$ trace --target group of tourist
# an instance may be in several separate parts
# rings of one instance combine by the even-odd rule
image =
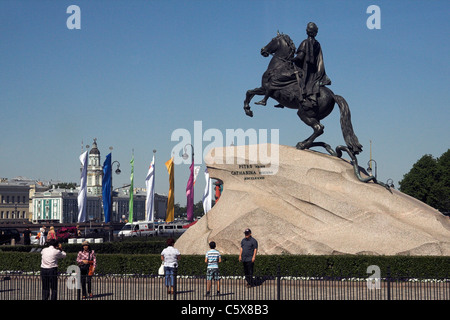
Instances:
[[[48,246],[41,251],[42,258],[41,263],[42,295],[42,300],[57,300],[57,274],[58,260],[65,258],[66,254],[62,249],[61,242],[53,238],[47,241]],[[83,299],[89,298],[93,298],[92,291],[91,278],[96,267],[96,255],[89,245],[88,241],[82,242],[82,249],[78,253],[76,261],[80,269],[81,279],[82,295]],[[247,287],[253,287],[255,284],[253,277],[254,264],[258,249],[258,241],[252,237],[251,230],[247,228],[244,232],[245,237],[241,240],[241,246],[239,254],[239,260],[243,265]],[[181,255],[178,249],[174,248],[175,240],[170,237],[167,241],[167,246],[161,253],[161,259],[164,267],[165,283],[168,294],[174,294],[174,283],[179,262]],[[216,243],[212,240],[209,244],[209,249],[205,255],[205,262],[207,265],[207,296],[211,295],[212,280],[216,281],[216,294],[220,295],[220,286],[219,263],[222,261],[220,252],[216,248]]]
[[[51,225],[48,231],[45,225],[39,229],[39,231],[36,237],[38,239],[38,243],[40,246],[44,246],[47,242],[53,239],[56,240],[57,236],[55,228]],[[28,226],[23,232],[24,245],[30,245],[31,243],[31,236],[32,232]],[[78,224],[76,228],[77,233],[76,237],[81,237],[81,229],[80,231]]]
[[[241,245],[239,255],[239,261],[242,262],[246,281],[249,288],[255,286],[256,284],[253,278],[254,263],[255,261],[258,249],[258,243],[256,239],[252,237],[251,230],[247,228],[244,232],[245,237],[241,241]],[[161,256],[164,265],[165,283],[168,294],[174,294],[174,280],[176,275],[176,271],[178,267],[178,262],[181,256],[179,250],[173,247],[175,242],[173,239],[168,239],[167,242],[168,247],[162,251]],[[212,281],[216,281],[216,294],[220,295],[220,287],[219,264],[221,261],[221,257],[220,253],[216,248],[216,243],[212,240],[209,244],[210,250],[206,252],[205,259],[205,263],[207,263],[207,271],[206,275],[207,283],[207,289],[206,296],[211,296],[211,291]]]
[[[46,244],[46,242],[57,238],[56,233],[56,232],[53,226],[50,227],[50,230],[47,230],[46,226],[42,226],[39,230],[39,231],[36,237],[38,240],[38,244],[42,246]],[[23,231],[24,245],[30,245],[31,243],[31,235],[32,233],[29,227],[28,227]]]
[[[48,246],[41,251],[41,269],[42,291],[42,299],[46,300],[50,299],[55,301],[57,298],[57,276],[58,260],[62,259],[66,257],[66,252],[62,251],[62,246],[60,241],[56,239],[51,239],[47,241]],[[96,257],[95,252],[91,248],[88,241],[84,241],[82,244],[82,248],[78,253],[76,261],[80,269],[82,294],[84,300],[85,298],[93,298],[91,280],[92,276],[96,267]]]

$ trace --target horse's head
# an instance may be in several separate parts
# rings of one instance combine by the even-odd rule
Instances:
[[[266,46],[261,49],[261,55],[267,57],[271,54],[276,55],[281,58],[292,58],[295,52],[295,45],[287,34],[281,34],[277,31],[277,36],[272,39]]]

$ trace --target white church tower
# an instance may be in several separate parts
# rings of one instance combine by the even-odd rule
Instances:
[[[95,138],[91,149],[89,152],[88,160],[87,175],[87,193],[91,195],[95,195],[102,196],[102,189],[103,169],[100,160],[100,152],[97,147],[96,138]]]

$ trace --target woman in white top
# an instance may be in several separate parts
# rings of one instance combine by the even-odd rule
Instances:
[[[45,229],[47,228],[44,226],[43,225],[40,229],[39,240],[39,244],[40,246],[44,246],[46,242]]]
[[[178,262],[180,258],[180,252],[175,248],[173,246],[175,242],[171,237],[167,241],[167,245],[168,247],[164,249],[161,253],[161,259],[164,263],[165,283],[169,294],[173,294],[174,280],[174,275],[176,272],[178,266]]]

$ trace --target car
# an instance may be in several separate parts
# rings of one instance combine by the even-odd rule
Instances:
[[[90,238],[96,239],[101,238],[105,241],[108,241],[109,239],[109,233],[108,231],[101,228],[97,228],[93,229],[82,229],[81,232],[81,237],[89,239]]]
[[[185,224],[175,223],[167,223],[165,224],[160,224],[158,227],[158,236],[178,236],[185,232],[187,228]]]
[[[128,237],[149,236],[155,236],[157,232],[154,227],[154,223],[145,221],[144,222],[140,221],[139,222],[127,223],[126,223],[120,231],[118,235],[118,236],[123,237]]]
[[[10,244],[12,239],[16,240],[15,241],[15,243],[18,243],[20,240],[20,234],[17,229],[5,228],[0,228],[0,244]]]

